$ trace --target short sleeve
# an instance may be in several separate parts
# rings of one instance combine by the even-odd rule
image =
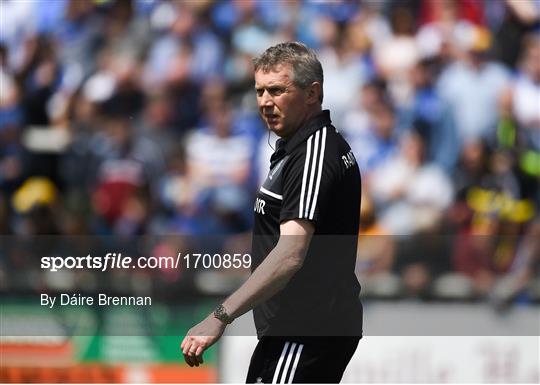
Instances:
[[[335,181],[334,172],[325,158],[327,129],[325,127],[312,135],[302,144],[303,148],[297,150],[296,154],[289,159],[283,170],[283,198],[280,216],[280,222],[293,219],[305,219],[316,222],[329,199],[330,189]]]

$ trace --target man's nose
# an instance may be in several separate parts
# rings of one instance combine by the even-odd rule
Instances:
[[[273,100],[270,94],[265,90],[259,100],[259,102],[260,106],[265,107],[269,107],[273,106]]]

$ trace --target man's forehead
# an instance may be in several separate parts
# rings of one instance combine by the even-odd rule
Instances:
[[[262,85],[280,83],[288,83],[292,81],[292,66],[288,64],[279,64],[272,67],[267,71],[260,69],[255,72],[255,85]]]

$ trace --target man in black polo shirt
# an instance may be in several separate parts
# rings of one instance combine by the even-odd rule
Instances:
[[[323,69],[313,51],[301,43],[289,42],[271,47],[255,60],[255,87],[260,114],[269,128],[281,138],[271,159],[270,171],[258,194],[255,204],[255,221],[253,241],[253,269],[251,277],[207,318],[189,331],[181,346],[186,362],[192,366],[202,362],[202,352],[220,338],[228,322],[253,308],[259,342],[252,358],[247,378],[247,383],[339,382],[362,334],[362,309],[358,297],[360,286],[354,274],[360,203],[360,176],[358,167],[349,146],[332,125],[329,112],[321,108],[323,97]]]

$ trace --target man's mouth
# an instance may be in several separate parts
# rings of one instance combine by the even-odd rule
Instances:
[[[270,124],[276,124],[278,121],[278,115],[270,114],[266,114],[264,115],[269,125]]]

